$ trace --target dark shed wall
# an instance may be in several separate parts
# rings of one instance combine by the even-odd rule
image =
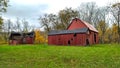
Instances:
[[[9,40],[9,44],[33,44],[34,42],[34,37],[35,39],[34,32],[24,33],[14,32],[10,34]]]
[[[26,37],[25,40],[26,42],[24,43],[29,44],[33,44],[34,42],[34,38],[30,37]]]

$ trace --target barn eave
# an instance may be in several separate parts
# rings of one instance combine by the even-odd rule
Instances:
[[[89,28],[81,28],[81,29],[69,30],[60,30],[62,31],[55,30],[48,33],[49,37],[51,35],[56,35],[65,34],[69,34],[82,33],[87,33],[88,29]]]

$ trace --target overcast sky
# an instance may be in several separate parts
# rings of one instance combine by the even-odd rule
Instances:
[[[113,0],[8,0],[10,1],[9,4],[10,5],[7,10],[7,13],[3,14],[4,18],[7,19],[15,20],[17,17],[20,18],[24,18],[29,21],[32,25],[38,25],[38,17],[43,14],[46,13],[54,13],[54,14],[58,13],[58,11],[63,9],[67,7],[70,8],[68,7],[77,8],[79,7],[81,3],[86,2],[97,2],[95,3],[99,6],[106,6],[104,5],[109,4],[107,3]]]

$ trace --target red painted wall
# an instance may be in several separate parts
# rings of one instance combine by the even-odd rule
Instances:
[[[10,40],[9,43],[11,45],[16,45],[22,43],[22,40]]]
[[[82,28],[88,27],[78,19],[73,19],[70,25],[68,26],[67,30],[72,30]]]
[[[89,43],[91,44],[95,44],[99,43],[98,37],[98,33],[91,31],[90,30],[90,34],[87,34],[87,38],[89,39]],[[96,42],[95,39],[95,37],[96,38]],[[96,34],[96,37],[95,36]]]
[[[23,44],[23,42],[22,38],[21,40],[10,40],[9,43],[11,45]],[[34,42],[34,38],[28,37],[25,38],[25,43],[24,44],[33,44]]]
[[[34,43],[34,39],[30,37],[26,37],[25,39],[27,44],[33,44]]]
[[[63,34],[59,35],[52,35],[48,36],[48,44],[53,45],[75,45],[73,46],[82,45],[86,45],[86,34],[76,34],[76,36],[73,35],[75,34]],[[69,42],[68,43],[68,41],[69,41]]]
[[[88,39],[89,40],[89,44],[94,44],[98,43],[98,33],[91,31],[90,30],[90,34],[84,33],[80,34],[76,34],[76,36],[73,35],[75,34],[67,34],[53,35],[49,35],[48,38],[48,44],[53,45],[73,45],[75,46],[80,45],[84,45],[82,46],[87,45],[86,39],[87,40]],[[70,44],[68,44],[68,41],[70,41]],[[95,38],[96,38],[96,42],[95,43]],[[96,34],[96,37],[94,37],[95,36]]]

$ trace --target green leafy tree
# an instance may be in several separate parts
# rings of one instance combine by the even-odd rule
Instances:
[[[61,22],[61,24],[59,24],[63,27],[60,29],[66,29],[70,23],[70,22],[72,19],[73,18],[78,17],[79,16],[79,12],[76,10],[70,8],[66,8],[66,9],[61,10],[58,15]]]
[[[0,29],[2,29],[3,20],[1,16],[0,19]]]
[[[6,12],[8,5],[8,0],[0,0],[0,12]]]
[[[51,29],[51,22],[49,21],[51,21],[49,17],[49,14],[44,14],[44,15],[39,17],[39,22],[40,20],[41,27],[43,27],[46,32],[49,32]]]
[[[8,0],[0,0],[0,15],[3,13],[1,12],[6,12],[8,5]],[[2,16],[1,15],[0,17],[0,30],[1,30],[3,22]]]

